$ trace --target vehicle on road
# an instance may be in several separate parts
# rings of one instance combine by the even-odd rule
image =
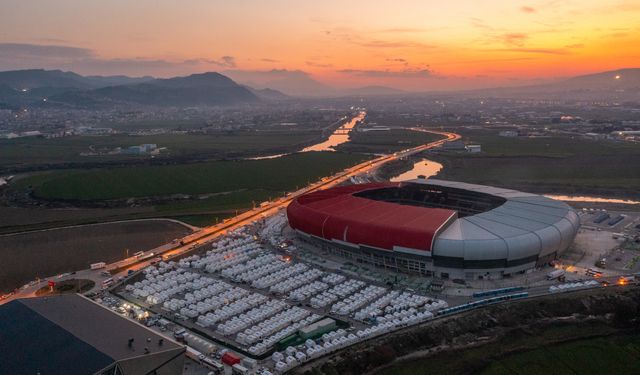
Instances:
[[[90,269],[92,270],[96,270],[101,269],[106,267],[106,263],[104,262],[98,262],[96,263],[90,264]]]
[[[602,272],[590,268],[586,270],[585,273],[587,276],[591,276],[595,278],[599,278],[603,276]]]
[[[114,284],[114,280],[113,278],[110,278],[103,280],[101,286],[102,284],[102,289],[105,289],[109,287]]]
[[[557,269],[547,274],[547,280],[552,280],[557,279],[565,275],[566,271],[563,269]]]

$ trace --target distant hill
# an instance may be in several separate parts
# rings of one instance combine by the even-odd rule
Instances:
[[[24,89],[28,90],[30,89],[47,87],[56,88],[68,88],[87,89],[95,87],[86,79],[75,73],[56,70],[30,69],[32,70],[24,70],[0,72],[0,85],[5,85],[13,89],[20,90]]]
[[[64,88],[87,89],[118,85],[138,83],[153,80],[153,77],[143,77],[135,78],[124,76],[84,76],[71,72],[66,72],[59,70],[30,69],[28,70],[21,70],[0,72],[0,85],[5,85],[18,90],[40,88]]]
[[[249,90],[239,85],[229,78],[218,73],[204,73],[167,79],[157,79],[144,83],[105,87],[86,93],[97,101],[109,100],[119,102],[132,102],[149,105],[191,106],[196,105],[227,105],[247,103],[253,103],[259,101],[258,97]],[[56,97],[51,99],[60,99]]]
[[[289,99],[289,96],[277,90],[272,89],[268,88],[260,89],[256,89],[248,86],[244,86],[249,90],[255,95],[261,99],[275,101]]]
[[[334,88],[323,84],[313,79],[308,73],[298,70],[275,69],[264,71],[229,70],[222,72],[240,83],[251,87],[255,89],[263,89],[268,88],[279,91],[287,95],[302,97],[319,97],[340,96],[340,92]]]
[[[94,85],[97,87],[101,87],[123,85],[131,84],[140,83],[151,81],[156,78],[150,76],[138,77],[131,77],[120,75],[115,76],[88,76],[84,77]]]
[[[640,68],[628,68],[578,76],[551,83],[539,85],[503,88],[485,89],[467,91],[466,94],[501,97],[547,99],[552,100],[596,100],[621,101],[640,101]]]
[[[155,79],[151,77],[134,78],[123,76],[83,76],[70,72],[39,70],[23,70],[19,71],[0,72],[0,102],[10,106],[23,106],[27,105],[52,106],[58,105],[76,107],[92,108],[134,103],[163,106],[229,105],[259,102],[259,97],[248,89],[239,85],[226,76],[213,72],[166,79]]]
[[[288,100],[291,96],[308,97],[378,96],[414,95],[408,92],[385,86],[370,86],[348,89],[336,89],[317,81],[305,72],[296,70],[243,71],[230,69],[223,74],[211,72],[167,79],[158,79],[151,77],[106,76],[83,76],[75,73],[58,70],[32,69],[0,72],[0,102],[3,108],[19,108],[25,106],[67,107],[92,109],[134,104],[157,106],[221,106],[249,104],[264,101]],[[607,101],[618,102],[640,102],[640,68],[629,68],[572,77],[545,84],[515,87],[503,87],[453,92],[448,94],[473,97],[494,97],[528,99]]]
[[[578,76],[556,83],[545,85],[549,88],[588,90],[636,90],[640,88],[640,68],[630,68],[628,69],[622,69],[598,73]]]

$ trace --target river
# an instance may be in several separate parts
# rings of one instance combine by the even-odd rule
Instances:
[[[341,144],[345,143],[349,141],[349,134],[353,129],[358,122],[364,119],[366,112],[360,112],[357,116],[353,117],[350,121],[346,123],[341,126],[332,134],[329,137],[326,141],[305,148],[300,152],[319,151],[335,151],[335,147]]]
[[[426,159],[422,159],[414,164],[411,170],[405,172],[390,179],[390,181],[395,182],[403,181],[408,180],[417,179],[419,175],[423,175],[427,178],[435,176],[442,168],[442,164]]]
[[[330,135],[328,139],[320,143],[306,147],[297,152],[324,151],[334,152],[336,151],[335,147],[349,141],[349,135],[359,121],[363,120],[366,115],[366,112],[360,112],[357,116],[353,117],[350,121],[343,124]],[[246,160],[256,160],[273,159],[288,155],[292,153],[284,153],[280,154],[249,158]]]

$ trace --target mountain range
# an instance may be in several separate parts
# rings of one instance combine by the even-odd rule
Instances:
[[[340,97],[345,96],[396,96],[421,94],[382,86],[372,86],[339,90],[316,81],[305,72],[299,71],[276,70],[263,72],[239,71],[227,71],[223,74],[212,72],[162,79],[149,77],[105,76],[84,76],[71,72],[35,69],[0,72],[0,107],[13,109],[25,106],[55,106],[86,109],[105,108],[122,105],[177,106],[220,106],[243,105],[288,99],[292,96]],[[579,76],[541,85],[458,91],[456,95],[471,96],[560,100],[585,100],[640,101],[640,68],[629,68]],[[430,93],[426,87],[423,93]]]
[[[222,72],[236,81],[248,86],[255,88],[276,90],[291,96],[300,97],[331,97],[354,96],[384,96],[406,94],[409,92],[402,90],[384,86],[370,86],[342,89],[338,89],[322,83],[312,78],[308,73],[298,70],[274,69],[273,70],[261,71],[227,70]]]
[[[28,105],[52,106],[56,105],[73,107],[94,108],[107,107],[120,104],[134,104],[158,106],[218,106],[248,104],[255,103],[268,98],[277,97],[277,93],[273,91],[255,90],[240,85],[224,75],[212,72],[165,79],[146,77],[133,78],[122,76],[82,76],[75,73],[56,70],[23,70],[17,71],[0,72],[0,102],[6,107],[18,107]]]

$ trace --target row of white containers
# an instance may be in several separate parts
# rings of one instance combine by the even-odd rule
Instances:
[[[386,292],[385,288],[373,285],[370,285],[362,290],[350,296],[345,299],[334,304],[331,308],[331,312],[340,315],[348,315],[379,297]]]
[[[296,306],[287,309],[245,330],[237,335],[236,340],[240,343],[247,345],[252,345],[269,337],[281,331],[289,326],[293,323],[299,322],[313,314],[309,311]]]
[[[184,316],[191,318],[196,318],[196,324],[206,327],[212,328],[216,323],[223,322],[217,326],[217,331],[225,335],[232,335],[237,333],[236,341],[245,345],[252,345],[250,351],[256,354],[261,354],[269,350],[276,342],[302,328],[322,318],[306,310],[298,307],[291,307],[282,300],[274,300],[259,294],[251,293],[244,289],[235,287],[223,282],[179,269],[175,271],[167,272],[166,276],[172,278],[186,275],[193,280],[185,290],[190,290],[183,299],[173,298],[164,302],[163,307],[171,311],[178,311]],[[146,279],[138,286],[150,285],[154,282],[162,283],[162,275],[152,276],[146,275],[152,279]],[[309,269],[301,264],[297,267],[299,271]],[[297,265],[288,265],[292,268]]]
[[[222,324],[218,325],[217,331],[226,336],[237,333],[253,325],[258,324],[266,319],[287,308],[288,306],[285,302],[277,300],[269,300],[264,304],[237,316],[232,317],[231,319]]]
[[[285,267],[271,274],[264,275],[256,279],[251,282],[252,287],[260,289],[268,288],[282,281],[292,277],[308,270],[307,266],[301,263],[295,264],[289,264]]]
[[[391,291],[355,313],[354,318],[361,321],[365,321],[369,319],[398,312],[406,311],[406,309],[423,307],[424,310],[431,311],[440,308],[439,300],[432,300],[427,297],[414,294],[407,292]]]
[[[145,279],[129,288],[138,297],[146,298],[147,302],[155,304],[164,302],[163,307],[172,311],[178,311],[184,316],[196,319],[197,324],[211,328],[218,323],[217,331],[225,335],[235,335],[238,343],[249,346],[249,352],[256,355],[268,351],[276,342],[321,318],[307,310],[297,307],[291,307],[283,301],[271,299],[189,271],[183,268],[199,268],[211,272],[220,272],[222,276],[237,281],[251,282],[254,287],[270,290],[274,293],[287,294],[290,299],[301,301],[313,296],[310,303],[315,307],[325,307],[333,303],[332,310],[341,315],[355,314],[358,319],[377,317],[378,325],[357,333],[332,339],[308,349],[306,353],[296,353],[280,362],[288,365],[304,360],[338,348],[350,340],[368,337],[382,331],[421,321],[432,316],[430,312],[447,306],[443,301],[431,301],[426,297],[393,291],[332,273],[324,273],[300,263],[292,264],[272,254],[256,255],[262,252],[251,236],[240,233],[235,238],[218,241],[204,257],[193,256],[182,260],[178,264],[181,268],[174,270],[176,262],[160,263],[157,268],[151,267],[145,270]],[[168,297],[188,291],[183,299]],[[426,311],[417,311],[418,307]]]
[[[351,294],[366,285],[363,281],[351,279],[348,279],[328,290],[310,299],[310,303],[312,307],[317,308],[323,308]]]
[[[265,222],[264,226],[260,232],[261,238],[265,239],[270,242],[271,246],[278,246],[282,242],[282,238],[281,234],[284,227],[287,222],[286,218],[283,213],[269,217]]]
[[[557,285],[553,285],[549,287],[549,292],[554,293],[569,290],[585,288],[591,288],[599,285],[598,281],[594,280],[590,280],[583,282],[578,282],[568,283]]]
[[[433,318],[433,313],[424,311],[426,312],[414,312],[414,314],[373,326],[356,332],[355,334],[347,332],[341,329],[323,335],[319,343],[308,339],[305,343],[306,351],[299,351],[293,347],[288,347],[284,353],[274,352],[271,357],[275,364],[275,370],[279,373],[283,373],[305,362],[335,351],[364,340],[390,332],[399,328],[417,324],[429,320]]]
[[[301,319],[296,321],[293,321],[280,330],[265,338],[261,341],[259,341],[251,346],[248,350],[250,354],[258,355],[262,354],[269,350],[271,347],[284,338],[293,334],[298,330],[322,318],[321,316],[316,314],[311,314]],[[238,334],[237,341],[241,343],[246,343],[253,340],[251,337]]]

